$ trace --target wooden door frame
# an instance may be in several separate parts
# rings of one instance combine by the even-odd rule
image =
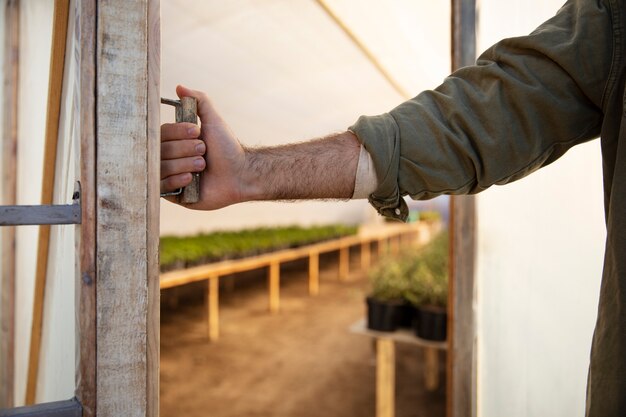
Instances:
[[[475,417],[477,413],[476,337],[475,288],[476,226],[475,196],[452,196],[450,204],[450,277],[448,332],[449,343],[447,393],[447,416],[452,417]],[[453,71],[465,66],[474,65],[476,57],[476,7],[475,0],[451,0],[451,51]]]
[[[159,388],[159,284],[158,249],[159,239],[160,87],[160,0],[126,1],[73,0],[74,21],[69,23],[70,33],[77,41],[77,50],[68,51],[68,57],[77,60],[76,87],[80,104],[75,110],[80,142],[80,174],[82,223],[76,233],[78,265],[76,273],[77,350],[75,398],[65,401],[1,410],[0,416],[25,416],[54,415],[58,417],[92,416],[115,417],[122,415],[142,417],[157,417]]]

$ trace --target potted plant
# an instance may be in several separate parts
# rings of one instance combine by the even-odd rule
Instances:
[[[367,327],[373,330],[390,332],[396,330],[398,326],[398,322],[401,318],[405,304],[404,295],[406,292],[408,283],[406,270],[407,264],[405,260],[401,258],[394,259],[390,258],[383,261],[375,268],[369,274],[371,293],[366,299],[367,307]]]
[[[418,337],[429,340],[441,341],[446,340],[447,326],[448,271],[448,235],[444,232],[435,237],[427,246],[423,248],[415,259],[408,275],[408,285],[405,296],[417,309],[416,319],[414,323],[415,332]]]

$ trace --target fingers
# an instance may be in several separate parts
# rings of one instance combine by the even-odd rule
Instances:
[[[161,160],[167,160],[198,156],[204,155],[206,151],[206,145],[202,140],[196,139],[190,140],[169,141],[161,143]]]
[[[161,171],[161,179],[165,179],[169,177],[187,173],[202,171],[206,166],[206,162],[202,156],[195,157],[190,157],[167,160],[162,160],[160,165]]]
[[[186,139],[197,139],[200,135],[200,127],[192,123],[187,123],[184,122],[180,123],[166,123],[161,126],[161,141],[163,142],[175,140]]]
[[[192,180],[192,173],[184,173],[171,176],[165,178],[160,181],[160,193],[166,193],[171,192],[177,189],[182,188],[190,184]]]

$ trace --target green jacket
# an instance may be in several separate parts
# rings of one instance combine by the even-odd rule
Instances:
[[[426,91],[381,116],[361,117],[351,129],[373,157],[379,185],[368,200],[381,214],[405,220],[409,212],[401,196],[408,195],[415,199],[427,199],[442,194],[463,194],[480,192],[494,184],[504,184],[520,178],[556,160],[572,146],[600,136],[602,147],[606,222],[608,231],[599,312],[593,341],[588,386],[587,417],[626,417],[626,129],[624,104],[626,75],[626,0],[571,0],[551,19],[527,36],[502,40],[482,54],[475,65],[458,70],[433,91]]]

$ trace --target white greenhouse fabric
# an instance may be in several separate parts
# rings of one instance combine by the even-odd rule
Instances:
[[[248,145],[270,145],[298,141],[346,129],[362,114],[378,114],[388,111],[403,100],[376,68],[317,3],[311,0],[255,2],[251,0],[213,1],[163,0],[162,5],[162,95],[172,97],[177,83],[207,92],[218,109],[242,142]],[[327,2],[402,86],[415,92],[438,84],[449,73],[449,2],[407,1],[329,1]],[[162,203],[161,234],[184,234],[215,229],[236,229],[267,224],[356,223],[376,215],[364,200],[347,202],[303,202],[296,204],[268,203],[246,203],[215,212],[190,212],[166,202]],[[161,113],[164,121],[173,121],[173,109],[164,106]]]

